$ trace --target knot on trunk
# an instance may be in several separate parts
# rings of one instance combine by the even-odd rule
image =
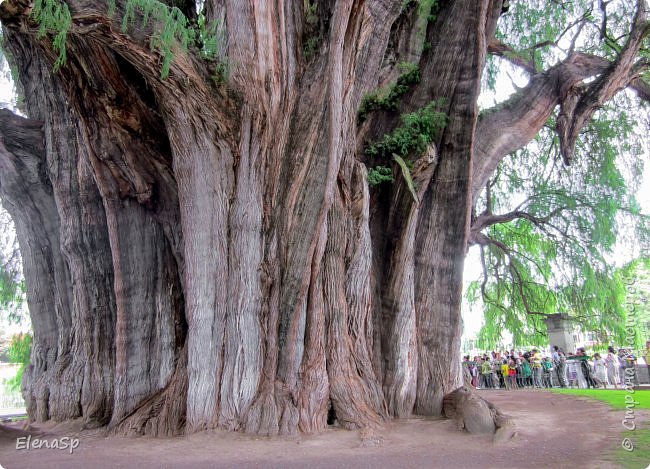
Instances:
[[[462,386],[443,397],[443,412],[446,417],[455,420],[459,430],[464,430],[470,433],[490,433],[494,435],[494,444],[510,440],[516,433],[514,421],[490,402],[484,399],[467,386]]]
[[[21,17],[27,17],[31,12],[32,8],[31,1],[27,0],[6,0],[8,1],[3,1],[0,7],[0,18],[5,25],[10,23],[14,24],[18,24]]]

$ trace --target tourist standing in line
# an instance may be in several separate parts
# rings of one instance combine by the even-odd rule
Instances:
[[[484,380],[485,388],[488,389],[492,389],[493,387],[492,372],[493,374],[492,365],[487,357],[483,362],[481,372],[482,370],[482,375]]]
[[[522,374],[524,383],[524,387],[528,388],[533,385],[533,370],[530,366],[530,361],[529,363],[527,355],[529,354],[525,352],[524,357],[521,361]]]
[[[503,359],[503,361],[500,366],[501,370],[501,374],[503,378],[504,382],[504,385],[505,389],[513,389],[510,385],[509,374],[509,368],[507,359]]]
[[[606,389],[607,381],[607,370],[605,361],[599,353],[595,353],[593,361],[594,373],[594,378],[597,384],[601,385]]]
[[[542,365],[542,354],[536,349],[532,349],[533,370],[534,386],[537,388],[543,388],[542,381],[542,372],[543,374]]]
[[[596,388],[597,386],[595,381],[593,378],[593,374],[592,367],[589,362],[590,357],[586,355],[586,350],[582,347],[577,349],[577,353],[575,357],[579,361],[582,373],[586,381],[587,388]]]
[[[517,374],[516,363],[514,358],[514,354],[513,354],[508,361],[508,381],[511,389],[514,389],[518,387],[517,384]]]
[[[545,388],[552,388],[553,386],[552,380],[553,364],[549,357],[544,357],[542,364],[543,372],[543,384]]]
[[[564,351],[557,345],[553,347],[552,358],[555,368],[557,374],[558,380],[560,387],[565,388],[567,387],[567,378],[566,373],[567,369],[566,364],[566,357]]]
[[[615,389],[618,389],[618,385],[620,381],[619,368],[620,370],[620,361],[618,355],[617,355],[613,346],[608,346],[608,353],[605,358],[605,362],[607,371],[607,380],[610,385],[614,385]]]

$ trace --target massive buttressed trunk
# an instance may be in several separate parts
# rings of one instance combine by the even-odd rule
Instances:
[[[391,0],[276,0],[270,1],[206,0],[203,15],[220,23],[221,64],[203,60],[194,43],[187,50],[175,43],[168,76],[161,78],[162,52],[149,44],[162,19],[156,15],[143,27],[142,12],[132,1],[116,1],[114,11],[99,1],[44,2],[70,8],[65,62],[53,72],[59,51],[53,45],[54,30],[40,36],[29,0],[6,0],[0,7],[6,45],[17,67],[27,118],[0,111],[0,196],[17,224],[35,338],[32,359],[23,387],[32,420],[83,418],[87,426],[109,425],[118,432],[168,435],[217,427],[268,435],[318,431],[326,426],[331,408],[344,428],[372,427],[392,416],[439,415],[443,395],[460,385],[460,313],[463,261],[470,233],[471,209],[476,190],[473,172],[483,173],[505,154],[498,149],[477,159],[476,139],[486,138],[486,150],[497,146],[479,132],[477,99],[485,60],[502,6],[501,0],[433,1],[433,11],[424,11],[414,3]],[[445,123],[424,147],[403,156],[402,161],[373,161],[363,150],[400,125],[399,114],[420,110],[435,101]],[[377,109],[360,119],[357,114],[364,97],[398,78],[403,60],[417,64],[420,74],[391,109]],[[369,187],[368,167],[392,164],[395,183]],[[174,2],[189,20],[198,18],[193,2]]]
[[[83,417],[88,423],[109,424],[119,431],[164,434],[218,427],[263,434],[313,432],[325,427],[331,406],[343,427],[354,428],[377,425],[390,416],[440,413],[442,395],[458,385],[459,321],[462,263],[468,237],[473,136],[477,117],[476,103],[488,36],[501,8],[493,2],[440,2],[437,20],[428,24],[427,39],[437,47],[422,55],[422,45],[396,25],[414,22],[427,29],[417,8],[390,1],[350,2],[207,2],[205,14],[223,22],[229,76],[216,81],[191,52],[176,51],[168,77],[161,79],[159,57],[145,42],[150,30],[122,30],[118,22],[128,2],[117,2],[114,17],[92,2],[67,2],[73,20],[66,41],[67,60],[56,73],[51,70],[57,54],[49,40],[23,31],[37,27],[25,1],[5,2],[2,13],[6,37],[25,90],[27,118],[18,122],[35,133],[38,147],[25,156],[6,150],[5,160],[17,166],[3,189],[6,201],[29,196],[34,204],[9,207],[19,227],[37,346],[24,388],[33,420]],[[417,109],[436,99],[443,103],[448,125],[423,154],[410,155],[418,164],[414,176],[419,201],[414,201],[402,180],[384,191],[369,188],[363,147],[397,125],[390,113],[379,111],[360,126],[356,115],[363,97],[396,74],[392,52],[399,41],[401,50],[420,65],[423,80],[403,99],[402,111]],[[18,166],[28,158],[35,161],[29,174]],[[52,219],[38,224],[32,210]],[[37,177],[38,185],[13,189]],[[43,301],[58,305],[50,312]]]

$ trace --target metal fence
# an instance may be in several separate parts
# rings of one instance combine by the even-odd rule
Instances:
[[[18,392],[9,392],[11,393],[4,392],[0,392],[0,409],[10,409],[23,408],[25,407],[25,403],[20,393]]]

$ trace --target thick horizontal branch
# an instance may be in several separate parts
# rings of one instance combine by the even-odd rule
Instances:
[[[497,215],[489,213],[485,213],[476,218],[472,224],[472,231],[480,231],[495,224],[507,223],[519,219],[526,219],[536,224],[544,223],[545,219],[533,216],[523,211],[516,210],[503,214],[499,214]]]
[[[593,82],[583,88],[577,87],[573,88],[567,95],[561,96],[561,109],[557,121],[556,129],[560,138],[560,149],[566,164],[570,163],[576,141],[582,129],[600,107],[622,89],[626,88],[631,81],[637,78],[636,74],[640,72],[636,64],[637,57],[643,41],[650,31],[650,23],[647,19],[647,6],[645,0],[638,0],[636,13],[631,31],[625,45],[616,60]]]
[[[532,76],[530,83],[508,100],[482,114],[477,125],[472,193],[475,200],[499,164],[504,157],[528,144],[545,124],[557,105],[569,95],[571,90],[588,78],[602,74],[611,66],[611,62],[604,58],[582,53],[574,53],[562,62],[545,72]],[[626,83],[636,91],[640,98],[647,99],[650,95],[650,86],[635,76],[631,76]]]
[[[6,151],[0,153],[0,158],[6,157],[8,152],[17,157],[32,157],[37,156],[40,158],[44,158],[44,151],[43,122],[29,119],[19,116],[6,109],[0,109],[0,138]]]

